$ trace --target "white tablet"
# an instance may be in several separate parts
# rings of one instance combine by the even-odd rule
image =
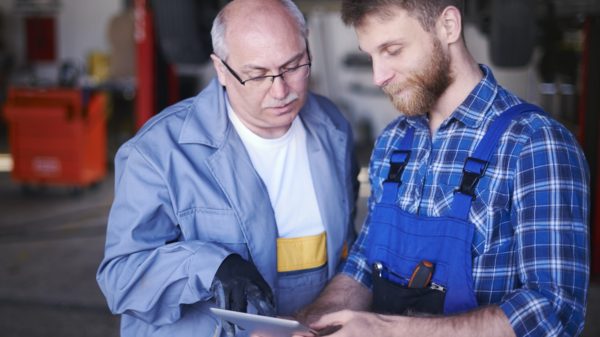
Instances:
[[[215,308],[210,308],[211,312],[222,319],[234,324],[248,333],[248,335],[255,334],[265,337],[288,337],[294,334],[310,337],[311,336],[318,336],[317,332],[309,328],[297,321],[273,317],[263,316]]]

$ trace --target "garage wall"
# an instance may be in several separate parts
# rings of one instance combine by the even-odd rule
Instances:
[[[59,37],[59,54],[61,58],[70,59],[79,59],[84,60],[88,53],[93,50],[108,51],[107,26],[111,16],[119,12],[121,8],[120,0],[61,0],[62,6],[60,12],[58,29]]]
[[[93,51],[108,52],[108,42],[106,34],[107,24],[112,16],[121,10],[121,0],[60,0],[60,8],[57,14],[56,40],[57,62],[50,64],[36,64],[34,70],[38,76],[50,79],[55,77],[59,63],[65,60],[72,60],[84,66],[88,54]],[[0,12],[2,13],[4,29],[3,33],[5,42],[9,52],[13,55],[17,67],[24,65],[25,58],[23,14],[15,12],[16,0],[0,0]]]

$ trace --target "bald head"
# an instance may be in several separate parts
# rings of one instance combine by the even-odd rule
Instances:
[[[235,0],[226,5],[215,18],[211,32],[214,53],[222,59],[228,59],[230,50],[229,45],[238,41],[244,41],[251,44],[258,37],[272,36],[276,39],[278,34],[293,34],[303,41],[307,36],[307,29],[305,20],[301,12],[291,0]]]

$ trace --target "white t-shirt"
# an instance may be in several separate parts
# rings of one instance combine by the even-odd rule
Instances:
[[[281,138],[269,139],[260,137],[247,128],[234,112],[232,107],[227,103],[229,118],[243,142],[255,169],[266,186],[277,223],[279,237],[286,238],[302,237],[323,233],[324,229],[322,218],[319,210],[308,160],[306,140],[306,131],[301,120],[297,115],[289,129]]]

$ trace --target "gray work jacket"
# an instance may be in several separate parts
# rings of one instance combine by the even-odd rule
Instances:
[[[104,258],[97,273],[97,280],[112,312],[122,315],[121,336],[220,336],[220,321],[207,312],[211,299],[210,286],[220,264],[229,254],[236,253],[252,261],[277,295],[276,244],[277,226],[266,188],[253,166],[242,142],[227,117],[224,88],[214,78],[210,85],[196,96],[169,107],[146,123],[136,135],[118,150],[115,160],[115,198],[110,212]],[[340,260],[343,244],[354,237],[352,216],[356,194],[356,174],[353,163],[353,140],[349,124],[330,101],[318,95],[310,94],[299,114],[307,131],[307,149],[315,190],[327,234],[328,278],[333,276]]]

